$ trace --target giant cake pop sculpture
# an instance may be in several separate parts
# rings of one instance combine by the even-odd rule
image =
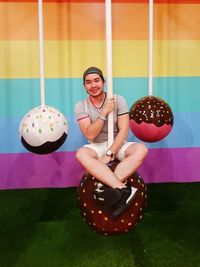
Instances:
[[[136,137],[143,141],[148,142],[155,142],[163,139],[169,134],[172,129],[174,119],[173,118],[173,114],[171,109],[169,105],[163,99],[153,96],[146,96],[136,101],[132,106],[129,113],[130,119],[130,128]]]
[[[81,181],[77,191],[78,195],[78,201],[83,219],[93,230],[101,234],[108,236],[117,235],[125,233],[129,231],[134,228],[137,223],[142,219],[146,202],[147,195],[146,192],[146,187],[141,177],[138,173],[135,173],[128,178],[127,182],[134,187],[138,188],[138,193],[137,195],[129,207],[118,217],[114,221],[111,216],[112,212],[112,208],[109,209],[104,206],[100,204],[94,199],[93,194],[98,182],[96,178],[87,173],[86,172]],[[111,0],[106,0],[106,47],[107,55],[106,59],[107,63],[107,92],[108,98],[113,97],[112,86],[112,46],[111,13]],[[110,147],[113,142],[113,112],[108,114],[108,147]],[[120,162],[115,160],[110,163],[111,170],[114,170],[119,163]]]
[[[21,141],[25,148],[30,151],[37,154],[45,154],[53,152],[57,150],[65,141],[67,137],[68,128],[68,124],[66,119],[62,113],[55,108],[45,105],[45,96],[44,75],[44,71],[43,34],[43,19],[42,4],[42,0],[38,0],[38,7],[39,29],[39,36],[40,58],[40,78],[41,100],[41,106],[36,107],[30,111],[25,115],[21,121],[19,128],[19,132]]]
[[[153,68],[153,0],[150,0],[149,3],[149,96],[143,97],[135,102],[131,107],[129,112],[130,122],[130,128],[134,135],[143,141],[150,142],[155,142],[163,139],[169,134],[172,129],[174,120],[173,114],[171,109],[167,102],[162,99],[158,97],[152,96],[153,86],[153,74],[152,76]]]

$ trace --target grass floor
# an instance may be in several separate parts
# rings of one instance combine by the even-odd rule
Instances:
[[[76,198],[76,188],[58,189],[16,190],[4,191],[0,191],[0,267],[18,266],[23,267],[65,267],[133,267],[137,266],[142,267],[200,267],[200,183],[188,183],[182,184],[173,183],[169,184],[151,184],[147,185],[148,191],[148,201],[144,217],[140,223],[130,232],[123,235],[111,237],[106,237],[92,231],[81,218]]]

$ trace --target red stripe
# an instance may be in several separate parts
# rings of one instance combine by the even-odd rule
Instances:
[[[84,120],[82,119],[89,118],[89,116],[88,116],[86,116],[84,117],[80,118],[76,121]]]

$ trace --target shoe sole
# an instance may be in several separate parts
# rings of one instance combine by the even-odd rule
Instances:
[[[131,187],[131,194],[127,200],[126,199],[126,204],[127,206],[129,202],[133,199],[136,194],[138,190],[137,188],[137,190],[133,192],[133,187]]]
[[[133,195],[129,197],[126,201],[126,205],[122,207],[120,207],[113,212],[112,216],[111,216],[114,221],[119,215],[120,215],[129,207],[132,202],[136,197],[138,193],[138,189],[134,194],[131,194]]]

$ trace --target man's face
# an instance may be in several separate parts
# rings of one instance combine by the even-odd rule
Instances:
[[[91,96],[96,97],[94,96],[99,96],[103,91],[104,83],[102,79],[99,75],[94,73],[95,74],[88,74],[85,78],[85,83],[84,83],[87,93]]]

